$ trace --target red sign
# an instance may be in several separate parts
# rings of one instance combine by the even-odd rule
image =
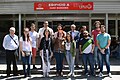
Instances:
[[[93,2],[35,2],[34,5],[34,10],[93,10]]]

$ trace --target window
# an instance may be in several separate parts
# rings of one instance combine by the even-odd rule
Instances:
[[[115,20],[108,20],[108,33],[111,35],[115,35]]]

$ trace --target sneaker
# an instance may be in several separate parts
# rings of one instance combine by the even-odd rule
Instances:
[[[47,77],[49,77],[49,73],[47,71]]]
[[[108,75],[111,79],[112,77],[111,73],[110,72]]]
[[[104,76],[103,75],[100,71],[99,76],[100,77]]]
[[[75,77],[75,74],[73,72],[71,76],[74,77]]]
[[[88,73],[85,73],[85,76],[88,76]]]
[[[68,75],[69,76],[73,75],[72,74],[71,71]]]

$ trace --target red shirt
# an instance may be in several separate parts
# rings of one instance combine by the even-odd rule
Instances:
[[[94,40],[93,38],[95,46],[97,46],[97,42],[96,39],[97,35],[101,33],[100,29],[98,30],[94,29],[96,30],[92,30],[92,35],[94,36]]]

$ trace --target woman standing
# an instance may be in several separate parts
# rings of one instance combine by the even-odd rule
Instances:
[[[43,67],[42,66],[43,70],[43,77],[48,77],[49,76],[50,68],[50,59],[52,58],[53,54],[52,50],[53,52],[52,39],[50,37],[50,31],[47,29],[45,29],[43,35],[45,36],[41,39],[40,46],[40,56],[42,57],[42,61]]]
[[[67,33],[65,45],[66,54],[66,58],[69,66],[70,72],[68,75],[69,76],[74,76],[74,64],[76,52],[76,43],[72,38],[72,36],[68,33]]]
[[[64,52],[64,42],[65,38],[64,40],[65,33],[64,35],[63,30],[59,30],[57,34],[57,36],[54,40],[54,53],[56,61],[56,70],[57,68],[56,72],[57,71],[56,75],[58,76],[62,76],[63,75],[62,70],[63,66]]]
[[[20,49],[22,57],[23,69],[24,73],[24,77],[28,77],[26,76],[30,77],[31,76],[30,69],[31,59],[32,45],[32,41],[30,37],[29,36],[29,29],[28,28],[24,28],[24,32],[22,33],[24,33],[22,37],[20,39]],[[26,63],[28,67],[26,70]]]

